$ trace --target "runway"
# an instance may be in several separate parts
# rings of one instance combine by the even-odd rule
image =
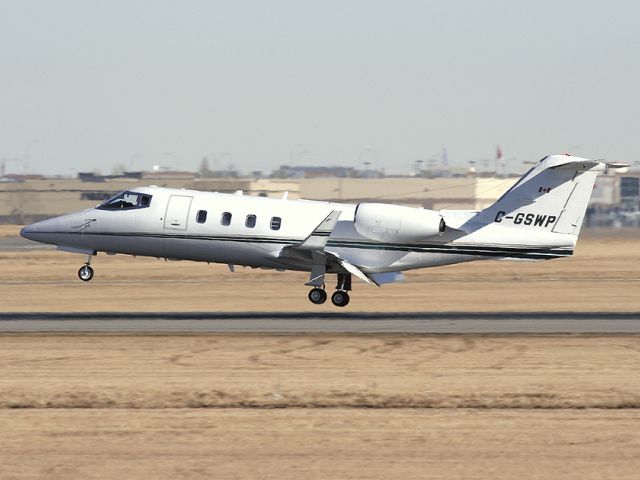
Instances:
[[[394,333],[421,334],[558,334],[562,333],[599,334],[640,334],[640,312],[539,312],[409,312],[372,313],[366,312],[244,312],[216,313],[108,312],[86,313],[71,312],[53,313],[0,313],[0,332],[88,332],[197,333]]]

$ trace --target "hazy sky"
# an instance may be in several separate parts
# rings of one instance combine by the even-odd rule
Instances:
[[[220,167],[232,163],[243,170],[268,169],[283,163],[353,165],[378,159],[380,166],[407,171],[416,158],[427,159],[447,147],[450,163],[461,165],[472,159],[494,158],[496,145],[519,162],[566,151],[614,160],[640,161],[640,1],[471,1],[259,0],[197,1],[139,0],[69,1],[0,0],[0,158],[30,157],[30,171],[72,174],[74,169],[109,171],[117,163],[144,169],[156,164],[195,170],[203,156],[218,155]],[[23,171],[20,163],[9,163],[10,171]]]

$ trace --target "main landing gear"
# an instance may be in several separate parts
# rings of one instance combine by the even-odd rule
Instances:
[[[350,298],[348,293],[351,289],[351,274],[337,274],[338,279],[336,287],[336,291],[332,294],[331,299],[333,305],[340,307],[344,307],[349,304]],[[323,287],[315,287],[309,292],[308,297],[311,302],[315,304],[322,304],[326,302],[327,298],[327,294]]]
[[[83,266],[79,269],[78,274],[79,279],[85,282],[89,282],[94,276],[94,269],[90,266],[91,260],[92,255],[88,255],[87,260]]]
[[[350,298],[347,292],[338,290],[334,292],[331,298],[332,302],[335,306],[341,307],[345,307],[349,302]]]
[[[322,288],[318,287],[314,288],[309,292],[308,297],[311,302],[315,304],[321,304],[325,303],[327,298],[327,294],[325,290]]]

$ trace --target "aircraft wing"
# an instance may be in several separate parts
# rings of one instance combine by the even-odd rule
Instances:
[[[334,252],[324,251],[325,254],[330,263],[334,263],[338,264],[348,272],[370,285],[374,285],[379,287],[383,284],[395,283],[403,280],[404,276],[402,272],[369,273],[365,273],[360,267],[353,264],[342,258]]]
[[[393,272],[381,274],[370,274],[363,272],[361,268],[340,257],[337,253],[325,249],[329,238],[339,219],[341,211],[334,210],[316,227],[304,241],[297,245],[291,245],[283,248],[279,254],[279,259],[306,263],[311,267],[312,273],[308,285],[315,285],[316,281],[324,277],[326,266],[331,265],[339,267],[370,285],[380,286],[385,283],[391,283],[402,280],[403,276],[400,272]]]
[[[293,248],[305,250],[320,250],[324,249],[331,234],[337,223],[341,213],[341,210],[333,210],[327,216],[300,245],[293,246]]]
[[[302,242],[296,245],[290,245],[281,249],[278,255],[279,259],[285,262],[290,262],[303,263],[311,267],[317,267],[317,276],[324,276],[326,265],[339,265],[349,272],[354,274],[360,278],[366,278],[362,272],[356,267],[344,261],[334,254],[325,250],[329,238],[339,219],[341,212],[340,210],[332,210],[320,223]],[[367,278],[367,283],[371,283]]]
[[[301,261],[305,263],[314,264],[318,263],[324,255],[324,251],[331,233],[335,227],[341,213],[341,210],[332,210],[320,223],[302,242],[296,245],[290,245],[283,248],[279,252],[278,257],[283,260],[292,260],[297,262]]]
[[[359,278],[370,285],[380,286],[374,279],[365,273],[358,267],[343,259],[333,252],[325,251],[325,254],[329,263],[334,263],[339,265],[345,270],[350,273]]]

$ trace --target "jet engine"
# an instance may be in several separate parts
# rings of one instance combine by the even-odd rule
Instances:
[[[446,228],[445,221],[438,212],[431,210],[386,204],[372,203],[359,203],[356,209],[354,220],[355,229],[361,235],[370,239],[388,243],[405,242],[414,242],[419,241],[442,234]]]

